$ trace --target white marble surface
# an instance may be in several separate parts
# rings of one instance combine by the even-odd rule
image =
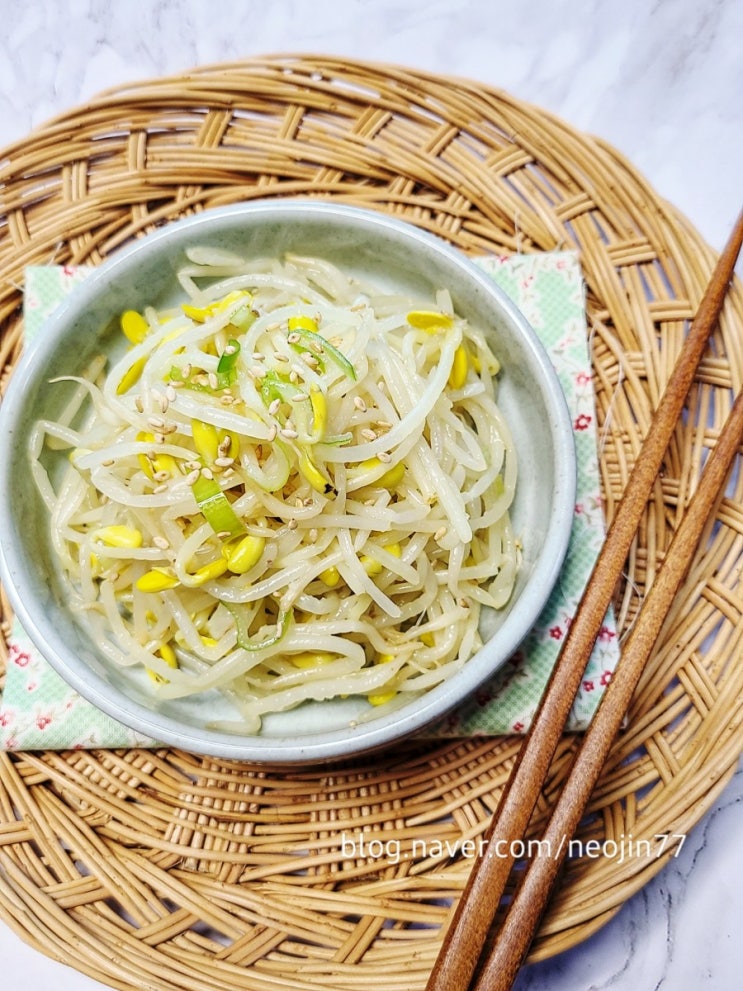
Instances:
[[[551,110],[569,122],[614,144],[644,173],[656,190],[685,213],[711,245],[720,249],[741,205],[743,165],[743,4],[736,0],[626,0],[621,4],[593,0],[397,0],[178,0],[0,0],[3,36],[0,60],[0,149],[55,114],[85,102],[104,88],[185,70],[193,66],[279,52],[312,52],[391,62],[478,79]],[[578,948],[521,972],[517,991],[656,991],[733,991],[741,986],[740,915],[743,910],[743,859],[736,833],[742,826],[743,774],[739,773],[687,840],[681,855],[629,902],[605,928]],[[0,956],[5,986],[54,987],[61,991],[92,991],[104,986],[28,948],[9,928],[0,925]]]

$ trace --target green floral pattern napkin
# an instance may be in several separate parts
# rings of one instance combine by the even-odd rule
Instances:
[[[478,262],[516,303],[545,344],[558,373],[571,411],[578,457],[578,487],[571,544],[559,581],[536,626],[511,662],[469,702],[427,732],[428,736],[455,737],[526,732],[605,535],[598,471],[595,406],[585,318],[584,289],[578,258],[572,251],[559,253],[483,258]],[[144,738],[105,715],[69,688],[41,657],[16,619],[11,630],[5,687],[0,705],[0,748],[10,750],[93,748],[123,748],[154,745],[154,741]],[[45,321],[64,296],[87,274],[85,268],[46,266],[27,269],[24,305],[25,334],[29,340],[42,331]],[[619,645],[613,617],[610,611],[589,662],[568,726],[578,732],[588,724],[619,657]]]

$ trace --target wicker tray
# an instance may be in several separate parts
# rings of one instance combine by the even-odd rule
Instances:
[[[191,210],[259,197],[302,196],[328,197],[393,213],[443,236],[468,253],[579,249],[585,277],[601,431],[601,462],[606,514],[610,517],[715,258],[693,229],[614,150],[536,109],[483,86],[392,67],[309,57],[277,57],[205,69],[102,94],[88,106],[59,117],[0,154],[1,361],[4,381],[21,351],[21,298],[25,265],[55,262],[97,262],[128,239]],[[349,765],[296,772],[203,759],[176,750],[4,754],[0,761],[0,917],[32,945],[111,986],[126,989],[357,989],[378,983],[391,991],[423,988],[438,948],[448,905],[462,889],[471,860],[445,846],[481,835],[520,742],[517,738],[481,739],[410,746]],[[732,774],[740,749],[742,600],[738,579],[743,547],[742,480],[738,474],[698,555],[634,701],[628,727],[616,743],[580,833],[581,840],[646,842],[645,855],[573,858],[533,948],[533,959],[548,957],[581,941],[597,929],[668,860],[677,838],[698,821]],[[615,605],[626,630],[667,546],[743,373],[743,294],[736,284],[651,499]],[[567,772],[575,741],[565,737],[534,821],[536,831]]]

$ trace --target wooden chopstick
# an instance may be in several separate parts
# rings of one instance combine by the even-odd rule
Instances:
[[[517,841],[524,836],[589,659],[666,451],[709,337],[716,325],[743,240],[743,211],[719,259],[645,439],[529,731],[524,740],[492,820],[478,848],[483,851],[474,864],[445,936],[425,991],[465,991],[469,988],[519,849]],[[640,671],[673,596],[668,590],[656,592],[637,618],[632,634],[633,648],[629,666],[625,665],[628,643],[610,685],[612,700],[599,721],[595,715],[596,729],[587,732],[581,756],[569,778],[549,825],[550,834],[561,839],[572,835],[620,723]],[[559,864],[553,866],[546,857],[533,862],[541,866],[513,903],[514,911],[510,913],[479,976],[475,991],[505,991],[510,987],[535,932]],[[694,534],[708,514],[722,484],[717,476],[726,474],[723,458],[711,455],[707,462],[718,464],[708,482],[705,470],[702,499],[694,498],[695,511],[681,541],[674,539],[676,563],[659,571],[653,586],[659,582],[661,571],[670,573],[664,584],[680,581],[695,546]],[[715,451],[736,447],[735,424],[740,416],[740,403],[736,400],[734,426],[721,435]]]
[[[518,887],[493,947],[474,984],[474,991],[506,991],[510,989],[533,938],[567,851],[568,842],[575,833],[630,703],[637,684],[690,562],[711,511],[720,496],[733,460],[743,440],[743,392],[740,391],[705,467],[703,475],[644,602],[635,625],[622,648],[621,673],[611,681],[581,744],[579,751],[542,836],[540,849],[551,853],[533,859]]]

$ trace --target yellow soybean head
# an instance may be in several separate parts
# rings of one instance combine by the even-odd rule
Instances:
[[[120,321],[121,330],[130,342],[135,345],[141,343],[149,333],[149,326],[145,318],[138,312],[134,310],[127,310],[121,314]]]
[[[469,363],[466,347],[461,343],[455,351],[453,361],[448,380],[449,387],[453,389],[459,389],[463,387],[466,381]]]
[[[418,310],[407,313],[407,320],[410,325],[417,329],[421,329],[431,333],[444,329],[448,329],[452,326],[453,322],[452,318],[443,312]]]
[[[199,587],[210,581],[215,580],[223,575],[227,569],[227,561],[222,557],[214,560],[199,568],[194,572],[189,574],[184,583],[191,587]]]
[[[141,547],[143,540],[143,536],[140,530],[128,526],[120,525],[112,525],[97,529],[93,535],[95,539],[108,546],[122,548],[136,548]]]
[[[318,324],[314,318],[304,315],[289,317],[287,326],[289,331],[296,330],[305,330],[315,332],[318,330]]]
[[[163,643],[156,649],[156,654],[162,658],[170,668],[176,669],[179,667],[176,655],[172,646],[168,643]],[[167,684],[169,680],[150,668],[146,668],[147,673],[154,682],[160,684]]]
[[[308,651],[290,655],[291,662],[296,668],[307,669],[317,667],[332,662],[337,656],[331,653]]]
[[[319,440],[324,436],[327,425],[327,403],[326,398],[321,389],[314,384],[310,389],[309,397],[312,410],[312,436],[315,441]]]
[[[135,586],[139,591],[153,593],[159,592],[174,588],[180,584],[179,580],[173,573],[161,568],[154,568],[144,574],[135,582]]]
[[[178,667],[177,657],[173,648],[169,643],[164,643],[159,648],[157,652],[168,665],[174,669]]]
[[[386,489],[393,490],[398,486],[404,477],[406,468],[402,460],[392,466],[375,480],[372,484]],[[361,468],[365,471],[375,470],[379,468],[382,463],[378,458],[374,457],[361,463]]]
[[[124,395],[127,391],[134,386],[141,376],[148,358],[144,356],[134,362],[124,374],[119,383],[116,390],[117,395]]]
[[[331,566],[320,572],[319,576],[322,582],[327,586],[332,588],[336,586],[340,580],[340,573],[337,567]]]
[[[219,436],[216,428],[213,424],[207,423],[197,419],[192,419],[191,423],[193,440],[194,446],[197,453],[208,463],[213,463],[219,455]]]
[[[163,453],[157,453],[149,457],[144,454],[138,454],[138,460],[142,471],[150,478],[154,477],[155,472],[166,472],[173,476],[176,475],[178,467],[176,460],[171,455]],[[150,443],[155,445],[155,438],[153,433],[141,431],[136,436],[136,441]]]
[[[378,575],[383,571],[383,565],[379,560],[370,555],[362,555],[360,560],[367,574],[371,577]],[[402,551],[399,543],[392,543],[384,545],[383,549],[396,557],[400,558]]]
[[[392,700],[398,694],[395,688],[376,690],[368,694],[367,698],[370,704],[374,706],[378,706],[383,705]],[[395,655],[386,653],[381,653],[376,655],[375,660],[375,664],[387,664],[391,662],[395,659]]]
[[[367,696],[369,703],[374,706],[380,706],[385,704],[393,699],[397,695],[397,691],[393,689],[385,691],[371,693]]]
[[[322,494],[327,495],[332,493],[334,489],[332,481],[327,474],[316,465],[309,454],[306,450],[301,450],[298,456],[298,467],[300,472],[309,483],[314,490]]]
[[[235,574],[244,574],[253,568],[259,561],[265,546],[265,537],[249,534],[241,538],[224,545],[222,551],[228,569]]]
[[[234,290],[218,300],[203,307],[199,307],[192,304],[182,304],[182,310],[186,316],[198,323],[202,323],[219,312],[223,312],[230,305],[240,299],[249,297],[249,293],[245,290]]]

